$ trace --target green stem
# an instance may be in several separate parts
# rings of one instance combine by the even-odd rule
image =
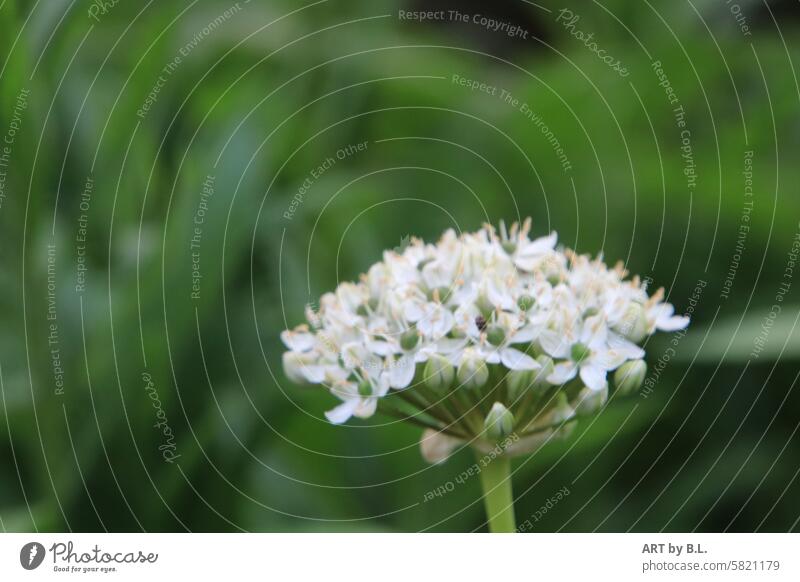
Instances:
[[[510,460],[507,455],[501,455],[491,460],[481,471],[480,477],[490,533],[506,533],[515,532],[516,527],[513,502],[512,485],[510,469]],[[487,459],[478,453],[479,461]]]

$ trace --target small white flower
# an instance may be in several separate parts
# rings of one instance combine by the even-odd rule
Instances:
[[[287,330],[281,333],[281,339],[286,346],[292,351],[299,352],[306,352],[312,349],[316,344],[316,337],[311,333],[306,325],[302,325],[292,330]]]
[[[668,303],[662,304],[655,304],[646,311],[646,316],[648,323],[648,330],[651,334],[656,330],[672,332],[683,329],[689,324],[689,318],[685,316],[674,316],[674,307]]]
[[[547,379],[553,384],[565,384],[578,375],[587,387],[596,391],[602,390],[606,384],[607,373],[623,364],[627,359],[637,359],[644,356],[644,351],[639,347],[608,331],[603,316],[591,316],[584,321],[578,334],[572,333],[558,333],[551,330],[543,331],[540,340],[543,348],[553,359],[567,359],[557,363],[552,374]]]
[[[488,324],[485,334],[485,341],[482,341],[478,348],[478,353],[490,364],[501,364],[510,370],[537,370],[542,366],[531,356],[513,347],[512,344],[528,344],[534,340],[538,334],[538,329],[534,324],[520,322],[517,317],[510,314],[502,314],[496,318],[494,323]]]
[[[325,413],[326,418],[333,424],[341,424],[345,422],[352,416],[360,418],[367,418],[373,415],[376,411],[378,399],[386,395],[389,387],[386,380],[376,382],[366,378],[359,383],[346,381],[338,382],[331,388],[332,393],[343,401],[340,405]]]
[[[444,306],[438,303],[432,302],[428,302],[421,307],[418,319],[411,320],[416,321],[417,327],[423,336],[432,340],[437,340],[444,337],[452,328],[455,322],[455,319],[452,312]]]
[[[550,233],[550,235],[530,241],[521,237],[517,244],[517,248],[513,255],[514,264],[520,269],[531,272],[544,261],[551,257],[551,254],[554,250],[557,238],[556,232]]]

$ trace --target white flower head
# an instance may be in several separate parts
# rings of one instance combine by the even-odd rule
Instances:
[[[639,346],[656,331],[677,331],[690,323],[665,301],[662,289],[650,296],[638,277],[629,278],[621,263],[610,269],[602,260],[559,248],[555,232],[531,239],[531,219],[498,230],[486,224],[479,232],[459,234],[449,229],[435,245],[416,238],[386,253],[355,283],[343,283],[320,299],[319,309],[306,309],[307,324],[282,332],[281,338],[288,351],[282,357],[287,378],[297,383],[324,385],[341,403],[326,414],[329,421],[340,425],[351,417],[368,418],[378,410],[406,418],[410,407],[418,409],[413,419],[429,428],[424,445],[429,458],[438,460],[455,444],[468,442],[479,448],[488,444],[483,438],[486,414],[502,407],[514,421],[509,430],[518,432],[519,443],[541,443],[543,439],[566,434],[578,417],[572,410],[595,411],[615,381],[613,372],[628,362],[643,361],[646,352]],[[424,367],[435,358],[435,381],[425,378]],[[433,451],[434,435],[439,433],[449,446]],[[514,372],[514,390],[505,388],[506,376]],[[517,444],[508,451],[532,450],[530,446]],[[626,393],[636,388],[628,378]]]

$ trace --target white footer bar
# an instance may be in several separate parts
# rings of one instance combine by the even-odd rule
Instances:
[[[286,534],[0,534],[0,580],[177,580],[192,576],[201,580],[224,577],[224,582],[243,580],[302,580],[391,582],[485,580],[571,581],[586,575],[592,580],[744,580],[763,581],[800,580],[800,534],[791,534]]]

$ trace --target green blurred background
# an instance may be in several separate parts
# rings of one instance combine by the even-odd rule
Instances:
[[[558,230],[563,244],[625,265],[665,289],[679,312],[693,311],[689,335],[654,339],[647,347],[653,389],[613,405],[570,437],[514,464],[518,522],[531,518],[533,531],[784,531],[798,528],[800,449],[797,380],[800,349],[798,286],[790,260],[800,221],[800,94],[796,71],[800,9],[792,2],[526,2],[263,1],[118,2],[2,0],[0,8],[0,133],[10,140],[0,199],[0,520],[7,531],[238,531],[484,531],[477,478],[426,502],[425,493],[447,485],[474,462],[468,450],[433,468],[419,457],[419,430],[378,418],[331,427],[322,415],[336,400],[324,391],[297,389],[282,376],[280,330],[302,322],[304,306],[343,280],[352,280],[408,235],[433,240],[447,227],[474,231],[483,223],[532,216],[536,235]],[[458,10],[468,21],[415,22],[401,17],[400,10]],[[602,62],[575,30],[593,34],[593,42],[628,68],[624,77]],[[474,14],[520,26],[527,39],[485,29]],[[531,516],[564,486],[570,494],[536,520]],[[454,75],[496,88],[493,94],[454,83]],[[671,104],[655,66],[658,60],[678,101]],[[562,8],[580,17],[568,29]],[[678,126],[674,108],[683,107],[685,127]],[[362,142],[361,151],[336,152]]]

